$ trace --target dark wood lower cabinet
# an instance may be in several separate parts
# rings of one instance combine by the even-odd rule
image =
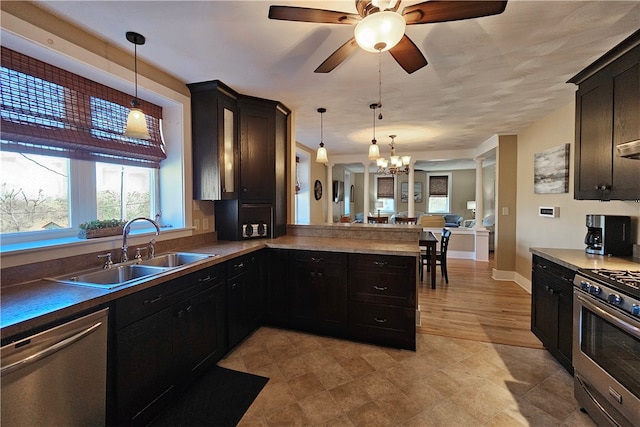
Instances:
[[[336,336],[345,336],[347,327],[347,255],[342,253],[307,251],[291,251],[290,260],[293,276],[291,286],[291,326],[298,329]]]
[[[532,297],[531,330],[541,341],[545,347],[561,364],[569,372],[573,374],[572,359],[573,305],[573,287],[572,283],[575,272],[538,256],[534,255],[532,271]]]
[[[267,289],[266,323],[276,326],[290,328],[400,348],[415,350],[416,288],[416,258],[411,257],[297,250],[271,250],[268,256],[269,271]]]
[[[228,332],[229,348],[233,348],[259,326],[262,320],[263,306],[263,291],[261,270],[262,266],[262,252],[256,252],[227,262],[227,294],[228,316]]]
[[[173,397],[173,393],[187,384],[226,353],[226,313],[225,284],[221,266],[215,266],[120,299],[115,303],[115,358],[111,371],[115,397],[112,401],[115,407],[110,409],[109,424],[118,425],[147,425]]]
[[[112,307],[108,418],[108,425],[146,425],[189,384],[263,323],[332,336],[415,350],[416,278],[416,260],[412,257],[378,256],[335,252],[270,249],[253,252],[126,296],[116,301]]]

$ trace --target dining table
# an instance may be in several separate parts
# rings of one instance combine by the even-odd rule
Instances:
[[[434,234],[430,231],[421,231],[419,238],[419,247],[426,247],[426,254],[429,258],[430,271],[431,275],[431,288],[434,289],[436,288],[436,252],[438,240]],[[422,262],[420,262],[420,268],[423,268]]]

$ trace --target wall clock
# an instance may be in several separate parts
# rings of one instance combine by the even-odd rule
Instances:
[[[314,184],[314,192],[315,198],[316,200],[320,200],[322,196],[322,185],[320,181],[318,180],[316,180]]]

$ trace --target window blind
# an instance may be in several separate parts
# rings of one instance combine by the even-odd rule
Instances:
[[[1,88],[0,95],[0,115],[1,119],[0,146],[3,150],[25,153],[49,155],[78,159],[159,168],[160,162],[166,157],[160,129],[163,108],[140,99],[141,109],[145,114],[150,136],[149,140],[130,138],[123,135],[132,96],[2,46],[1,50],[0,73]]]
[[[448,176],[429,176],[429,196],[448,196]]]
[[[378,177],[377,180],[377,198],[380,199],[384,198],[393,199],[394,197],[394,177]]]

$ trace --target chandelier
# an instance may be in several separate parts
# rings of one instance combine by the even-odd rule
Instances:
[[[378,169],[377,173],[384,175],[392,175],[409,174],[409,165],[411,160],[411,156],[397,156],[395,150],[395,140],[396,135],[390,135],[391,141],[390,145],[391,149],[390,157],[388,160],[382,157],[377,159],[376,162]]]

